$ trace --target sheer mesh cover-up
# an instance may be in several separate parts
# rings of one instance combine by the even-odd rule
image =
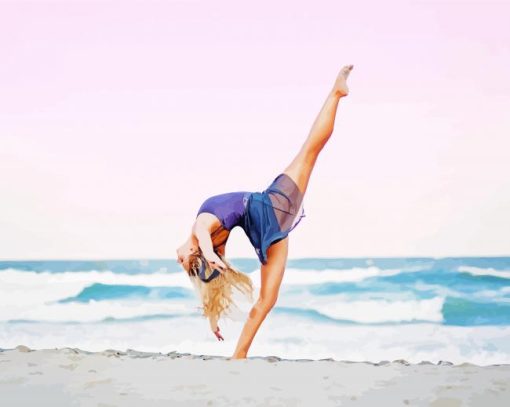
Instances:
[[[202,205],[197,213],[208,212],[217,216],[221,223],[220,228],[230,230],[236,226],[241,226],[245,232],[256,252],[261,264],[267,264],[267,250],[270,246],[286,237],[297,225],[305,215],[303,204],[303,195],[294,181],[286,173],[281,173],[273,181],[268,188],[261,192],[253,192],[241,191],[218,195],[208,198]]]
[[[267,264],[267,249],[273,244],[285,238],[294,229],[304,216],[303,195],[293,180],[286,173],[282,173],[276,177],[268,188],[261,192],[254,192],[249,195],[244,222],[244,229],[262,264]]]

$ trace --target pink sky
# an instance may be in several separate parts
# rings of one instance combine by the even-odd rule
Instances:
[[[1,2],[0,10],[0,259],[175,257],[175,248],[187,238],[198,207],[208,195],[239,190],[261,191],[281,172],[300,148],[341,66],[353,62],[349,97],[340,102],[334,134],[318,159],[304,202],[306,217],[291,234],[289,257],[510,255],[510,114],[510,53],[509,2],[471,1],[342,2],[338,1],[268,1],[247,3],[234,1],[98,2]],[[239,227],[232,231],[226,256],[255,258],[255,252]]]

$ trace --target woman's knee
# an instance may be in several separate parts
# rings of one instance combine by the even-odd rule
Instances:
[[[261,312],[269,312],[275,305],[277,301],[278,296],[276,295],[269,295],[267,296],[262,296],[258,298],[257,305],[258,307]]]

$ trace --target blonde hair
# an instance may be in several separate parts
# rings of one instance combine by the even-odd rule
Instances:
[[[207,278],[213,271],[210,266],[201,253],[201,251],[197,251],[189,256],[189,269],[188,274],[193,285],[202,302],[202,315],[210,320],[211,326],[215,324],[221,316],[227,316],[232,309],[237,307],[232,297],[234,287],[253,303],[253,284],[251,278],[247,275],[234,267],[226,260],[224,256],[218,254],[218,256],[227,267],[225,271],[208,282],[202,281],[198,275],[200,269],[204,263]]]

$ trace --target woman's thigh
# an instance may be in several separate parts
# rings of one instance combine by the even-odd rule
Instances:
[[[317,155],[306,151],[302,150],[285,169],[284,172],[296,183],[302,194],[304,196],[308,185],[311,174],[317,159]]]
[[[261,266],[261,279],[260,300],[268,303],[273,306],[277,299],[279,290],[283,277],[286,265],[288,250],[288,236],[283,239],[271,245],[267,250],[267,262]]]

